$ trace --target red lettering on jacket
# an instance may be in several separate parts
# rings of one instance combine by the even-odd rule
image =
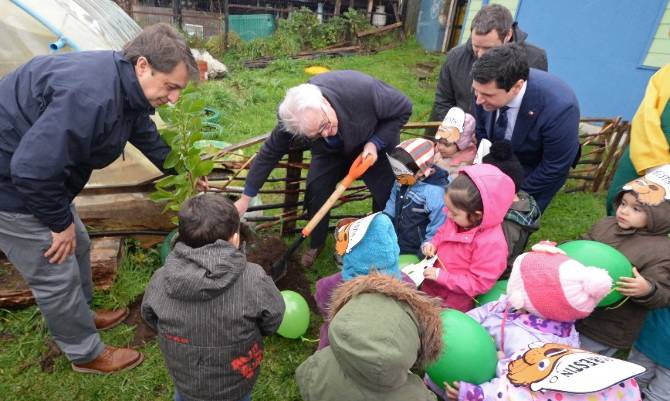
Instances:
[[[238,371],[241,375],[247,379],[252,379],[257,369],[260,365],[262,361],[263,357],[263,351],[258,343],[254,343],[250,351],[245,355],[240,356],[234,359],[231,363],[233,370]]]

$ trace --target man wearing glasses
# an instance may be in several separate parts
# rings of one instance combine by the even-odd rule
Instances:
[[[398,90],[379,80],[356,71],[335,71],[316,76],[307,83],[289,89],[278,110],[278,123],[260,150],[250,169],[242,196],[235,204],[241,215],[247,210],[251,198],[255,196],[276,164],[289,150],[292,145],[307,142],[312,154],[311,162],[307,177],[306,206],[311,218],[325,202],[341,179],[345,176],[354,159],[362,152],[364,156],[371,156],[376,163],[361,177],[373,195],[373,211],[383,210],[395,179],[385,153],[399,144],[401,128],[408,120],[412,112],[412,105],[409,99]],[[310,247],[303,255],[301,262],[306,267],[311,266],[320,252],[326,239],[328,227],[328,214],[312,232]]]

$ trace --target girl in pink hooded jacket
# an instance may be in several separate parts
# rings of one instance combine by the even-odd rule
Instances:
[[[424,273],[425,279],[421,288],[425,293],[442,298],[442,306],[464,311],[472,310],[474,297],[489,291],[505,270],[508,250],[502,227],[503,219],[513,200],[515,192],[512,180],[495,166],[484,164],[464,167],[447,189],[445,196],[445,212],[448,217],[429,243],[424,244],[422,251],[428,257],[438,254],[438,262],[435,267],[426,269]]]

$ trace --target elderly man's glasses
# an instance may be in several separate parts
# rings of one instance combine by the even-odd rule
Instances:
[[[323,106],[321,106],[321,110],[323,117],[323,119],[319,126],[317,131],[314,136],[315,137],[321,137],[325,131],[330,129],[332,126],[332,124],[327,114],[323,108]]]

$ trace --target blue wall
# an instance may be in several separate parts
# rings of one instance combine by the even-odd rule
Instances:
[[[539,45],[547,50],[549,62],[549,71],[559,76],[571,86],[578,96],[582,116],[595,117],[611,117],[620,115],[627,119],[632,118],[643,96],[647,82],[656,69],[643,67],[642,63],[668,0],[522,0],[517,15],[520,28],[529,33],[529,42]]]
[[[445,27],[440,25],[438,19],[443,7],[444,0],[420,0],[421,2],[417,25],[416,36],[417,41],[427,50],[436,51],[440,51],[441,50],[445,29]]]

